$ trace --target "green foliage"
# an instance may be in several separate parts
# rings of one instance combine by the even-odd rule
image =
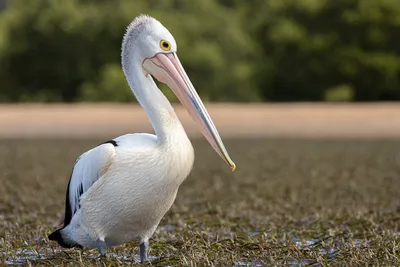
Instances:
[[[120,66],[120,50],[122,37],[128,24],[139,14],[146,13],[157,18],[171,31],[178,43],[178,54],[190,78],[202,98],[209,101],[319,101],[336,99],[342,101],[400,100],[400,2],[396,0],[267,0],[214,0],[194,1],[172,0],[126,0],[104,1],[74,0],[38,0],[34,1],[12,0],[0,14],[0,101],[134,101]],[[164,85],[158,84],[170,100],[176,100],[175,95]],[[351,89],[342,89],[342,84]]]
[[[251,22],[247,24],[249,30],[255,37],[263,52],[260,58],[257,83],[264,98],[280,101],[292,101],[299,100],[316,101],[323,100],[327,89],[345,84],[354,89],[354,100],[361,101],[400,99],[400,37],[398,33],[400,29],[400,1],[392,0],[308,0],[304,1],[288,0],[278,0],[260,1],[254,0],[246,6],[246,18]],[[265,59],[266,63],[262,64]]]
[[[208,0],[190,4],[185,1],[137,1],[123,0],[110,2],[74,0],[70,1],[54,0],[41,0],[35,1],[13,0],[5,13],[0,13],[0,32],[2,36],[0,46],[0,70],[1,88],[0,99],[14,101],[34,100],[38,96],[43,96],[43,101],[128,101],[133,100],[120,67],[120,50],[122,38],[126,28],[133,18],[141,13],[147,13],[157,18],[174,34],[179,46],[179,56],[193,83],[202,97],[213,101],[226,100],[257,100],[257,91],[255,85],[251,83],[252,62],[247,60],[252,51],[249,40],[239,26],[239,17],[231,10],[219,5],[214,1]]]
[[[120,65],[116,64],[106,64],[100,71],[99,76],[99,80],[96,82],[87,82],[82,85],[81,90],[82,96],[82,100],[99,101],[106,101],[127,102],[132,101],[134,97],[125,79],[125,77],[121,69]]]
[[[331,88],[330,88],[325,91],[325,95],[324,100],[331,102],[333,102],[352,101],[354,96],[354,91],[352,87],[348,85],[342,85]]]

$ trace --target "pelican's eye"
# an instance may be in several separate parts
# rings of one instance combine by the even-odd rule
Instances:
[[[165,40],[161,40],[160,42],[160,46],[162,50],[167,51],[169,51],[171,48],[171,46],[169,42]]]

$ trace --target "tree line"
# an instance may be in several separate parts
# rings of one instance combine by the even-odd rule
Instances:
[[[206,101],[248,102],[253,101],[367,101],[400,100],[400,1],[396,0],[232,0],[208,0],[196,1],[174,0],[96,0],[37,0],[33,1],[17,0],[8,0],[0,13],[0,102],[42,101],[46,102],[105,101],[135,101],[130,91],[120,66],[120,50],[122,38],[127,26],[135,16],[144,13],[157,18],[171,31],[178,43],[178,54],[188,74],[200,95]],[[170,99],[176,99],[166,86],[158,84]]]

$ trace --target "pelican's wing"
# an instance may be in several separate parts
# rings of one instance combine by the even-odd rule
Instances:
[[[73,168],[67,191],[64,223],[64,227],[69,224],[73,216],[80,208],[80,201],[81,195],[85,193],[101,176],[107,172],[109,167],[113,161],[115,154],[115,148],[119,144],[114,140],[110,140],[84,153],[77,159]]]

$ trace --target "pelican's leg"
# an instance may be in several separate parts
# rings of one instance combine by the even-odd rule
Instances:
[[[141,263],[145,263],[143,262],[148,261],[148,256],[147,256],[149,245],[149,241],[148,239],[144,239],[140,244],[140,255]]]
[[[98,250],[101,255],[102,256],[106,256],[107,251],[107,247],[105,243],[104,238],[100,238],[97,240],[97,244]]]

